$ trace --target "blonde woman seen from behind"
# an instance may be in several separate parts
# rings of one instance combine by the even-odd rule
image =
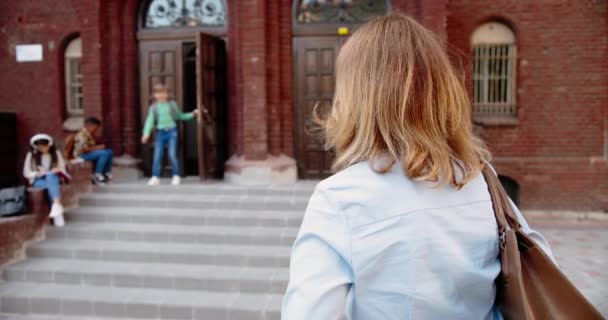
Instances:
[[[335,175],[319,183],[309,202],[298,236],[292,248],[289,285],[282,304],[282,318],[287,320],[332,319],[467,319],[502,319],[494,304],[496,289],[494,283],[500,271],[497,227],[487,186],[480,172],[489,159],[489,154],[482,142],[473,135],[469,101],[461,78],[455,71],[435,35],[409,17],[398,15],[390,15],[370,21],[353,34],[340,51],[336,64],[336,90],[332,109],[323,122],[327,147],[336,151]],[[517,210],[523,228],[552,256],[545,240],[529,226]]]

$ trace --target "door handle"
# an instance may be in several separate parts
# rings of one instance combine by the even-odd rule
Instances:
[[[214,121],[209,113],[208,109],[206,109],[204,105],[201,105],[201,112],[199,112],[199,116],[202,117],[204,117],[204,120],[209,123],[211,123]]]

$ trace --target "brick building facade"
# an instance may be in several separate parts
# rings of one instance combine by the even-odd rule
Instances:
[[[224,108],[225,117],[218,130],[224,132],[223,153],[216,155],[222,164],[226,179],[237,181],[277,182],[326,175],[328,155],[305,147],[311,142],[305,133],[309,117],[305,99],[306,81],[313,81],[321,91],[332,86],[324,82],[327,75],[320,70],[327,62],[323,53],[332,58],[344,37],[337,35],[337,29],[345,24],[352,32],[357,23],[332,21],[320,27],[299,23],[296,11],[302,1],[201,1],[222,4],[225,11],[224,24],[207,27],[188,27],[148,30],[145,18],[151,2],[140,0],[77,1],[63,0],[25,0],[0,2],[0,111],[17,112],[20,152],[25,153],[29,136],[42,130],[60,138],[66,136],[67,104],[65,53],[70,40],[81,38],[82,101],[84,116],[96,116],[104,121],[103,138],[116,154],[124,154],[139,158],[147,151],[138,143],[146,102],[143,56],[172,41],[180,44],[162,57],[179,52],[179,72],[172,75],[179,83],[175,89],[186,90],[188,69],[186,52],[196,40],[196,33],[201,32],[225,39],[226,61],[226,103],[217,107]],[[513,33],[517,50],[514,67],[515,112],[509,121],[479,120],[481,133],[493,152],[497,169],[518,190],[520,203],[524,208],[595,210],[608,209],[608,6],[605,0],[484,1],[480,0],[386,0],[388,10],[409,14],[439,35],[456,61],[463,61],[472,95],[472,35],[479,26],[492,21],[506,25]],[[42,44],[44,60],[36,62],[16,62],[16,45]],[[318,53],[319,72],[315,81],[305,63],[314,52]],[[177,100],[188,101],[184,94]]]

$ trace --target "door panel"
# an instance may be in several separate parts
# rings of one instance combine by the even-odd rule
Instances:
[[[221,39],[200,33],[197,37],[197,100],[199,112],[198,140],[199,164],[199,175],[202,180],[208,178],[220,178],[223,172],[223,164],[227,157],[226,121],[226,109],[225,104],[226,100],[225,81],[225,43]]]
[[[139,41],[140,67],[140,116],[142,129],[148,113],[149,107],[152,101],[151,91],[155,83],[163,83],[168,86],[180,106],[182,106],[183,99],[181,94],[182,92],[182,58],[181,50],[182,42],[178,40],[172,41],[163,40],[165,41]],[[146,174],[150,174],[152,161],[153,147],[154,143],[148,143],[142,147],[142,157]],[[183,162],[181,167],[183,171]],[[180,151],[182,150],[180,143]]]
[[[322,178],[331,174],[331,165],[333,158],[331,152],[326,151],[320,138],[314,134],[318,127],[313,123],[312,114],[315,106],[318,102],[321,114],[328,112],[331,107],[334,92],[335,76],[334,63],[342,40],[338,37],[295,37],[294,42],[295,91],[295,112],[296,118],[295,133],[297,162],[300,176],[304,178]]]
[[[197,109],[196,92],[197,92],[196,71],[197,67],[196,44],[193,37],[192,41],[184,42],[182,46],[183,56],[183,103],[182,108],[184,112],[191,112]],[[199,164],[198,157],[198,139],[197,135],[198,129],[198,125],[197,121],[182,121],[181,125],[183,129],[183,134],[181,138],[184,150],[183,155],[183,160],[184,164],[183,169],[184,174],[188,176],[199,176],[198,168]]]

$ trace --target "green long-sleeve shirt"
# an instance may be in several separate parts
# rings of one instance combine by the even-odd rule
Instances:
[[[149,109],[148,115],[145,122],[143,133],[144,135],[149,136],[154,128],[155,120],[155,115],[154,108],[158,108],[158,118],[156,122],[156,129],[166,129],[173,128],[177,126],[176,121],[174,120],[172,115],[170,102],[156,102],[157,107],[151,106]],[[194,117],[194,113],[182,113],[178,107],[176,107],[175,114],[177,120],[189,120]]]

